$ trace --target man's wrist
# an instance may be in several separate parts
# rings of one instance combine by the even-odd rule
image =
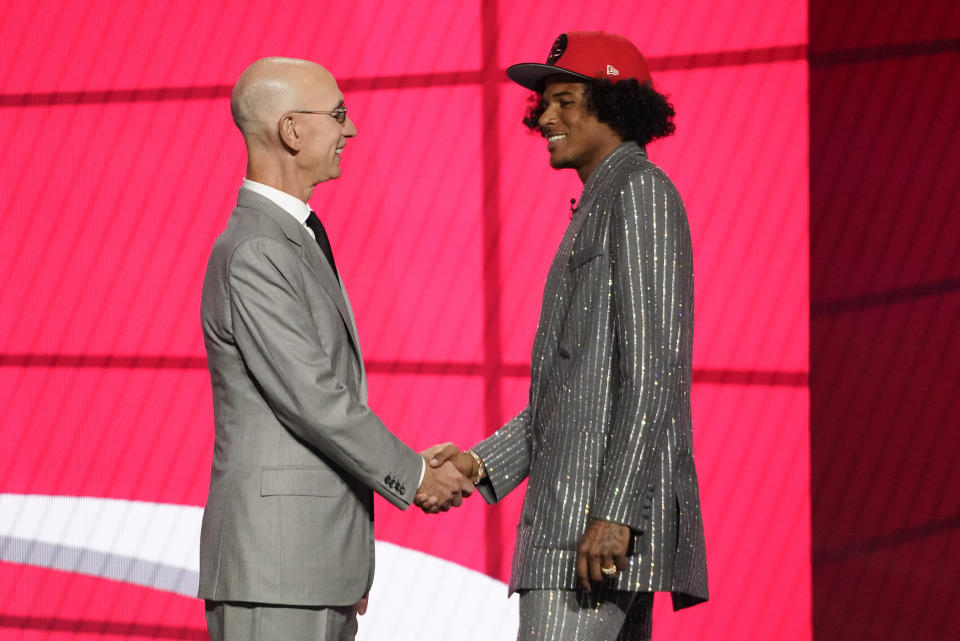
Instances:
[[[478,484],[487,477],[486,469],[483,460],[474,450],[471,449],[466,452],[473,458],[477,470],[476,477],[473,481],[474,485]]]

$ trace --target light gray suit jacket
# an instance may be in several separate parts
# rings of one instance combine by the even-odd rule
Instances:
[[[352,316],[344,291],[314,239],[291,215],[260,195],[241,188],[236,209],[211,252],[202,292],[202,326],[212,386],[215,422],[215,442],[209,493],[202,523],[199,596],[209,600],[298,605],[349,605],[357,602],[372,584],[374,555],[372,489],[401,509],[408,507],[416,492],[422,467],[421,457],[388,431],[366,405],[366,380]]]
[[[479,489],[488,502],[498,501],[528,476],[529,481],[518,529],[510,589],[576,589],[576,547],[590,520],[601,519],[627,524],[633,531],[628,569],[620,574],[615,587],[623,591],[673,591],[675,608],[692,605],[707,599],[706,563],[697,478],[693,460],[690,404],[693,322],[693,273],[690,234],[683,204],[671,181],[634,142],[620,145],[591,175],[549,271],[533,350],[529,404],[520,414],[475,448],[484,461],[490,478]]]

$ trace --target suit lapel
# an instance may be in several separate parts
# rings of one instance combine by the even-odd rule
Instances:
[[[533,351],[533,361],[541,361],[533,375],[537,379],[532,382],[532,392],[531,402],[535,409],[541,402],[550,378],[555,369],[554,365],[570,302],[568,298],[568,282],[572,277],[569,267],[569,261],[577,235],[592,213],[592,221],[588,228],[588,233],[598,224],[605,207],[603,192],[609,193],[609,181],[612,175],[612,168],[625,156],[638,152],[646,159],[646,153],[633,142],[626,142],[613,151],[594,171],[585,183],[577,209],[565,233],[549,271],[544,293],[544,298]]]
[[[300,225],[292,216],[267,198],[245,189],[241,189],[238,198],[238,206],[254,209],[266,215],[279,226],[288,240],[299,248],[302,260],[336,306],[348,333],[352,347],[362,365],[353,317],[341,285],[319,247],[304,226]]]
[[[540,322],[535,340],[534,359],[542,359],[538,368],[539,372],[534,385],[534,393],[532,401],[535,409],[542,399],[545,388],[555,370],[554,363],[562,334],[566,309],[569,305],[566,282],[570,279],[569,261],[574,242],[588,215],[586,208],[578,208],[565,233],[549,270],[545,287]]]
[[[356,330],[351,310],[345,296],[345,291],[316,242],[303,227],[299,229],[302,236],[302,257],[307,266],[336,305],[342,320],[346,328],[353,348],[359,360],[360,356],[359,345],[356,334]]]

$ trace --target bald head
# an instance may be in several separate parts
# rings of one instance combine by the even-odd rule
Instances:
[[[355,125],[346,114],[343,97],[332,74],[318,64],[309,61],[276,57],[257,60],[242,73],[234,88],[231,99],[231,109],[234,121],[242,133],[247,149],[247,179],[280,189],[307,202],[317,184],[340,176],[341,155],[348,139],[358,134]]]
[[[268,144],[276,139],[276,126],[281,117],[290,110],[317,108],[318,103],[334,101],[339,93],[334,77],[325,69],[314,62],[289,58],[271,57],[255,61],[242,73],[233,90],[231,98],[231,110],[233,118],[248,144]]]

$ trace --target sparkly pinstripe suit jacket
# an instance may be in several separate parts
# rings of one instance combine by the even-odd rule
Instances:
[[[529,481],[518,529],[510,590],[558,588],[575,589],[576,545],[591,519],[603,519],[629,525],[633,533],[628,568],[617,577],[617,590],[672,592],[676,609],[707,600],[707,574],[697,478],[692,453],[690,396],[692,363],[693,283],[691,242],[684,206],[673,184],[634,142],[619,146],[590,176],[549,271],[533,350],[529,404],[517,416],[474,448],[484,460],[490,478],[479,487],[486,501],[495,503],[527,477]]]

